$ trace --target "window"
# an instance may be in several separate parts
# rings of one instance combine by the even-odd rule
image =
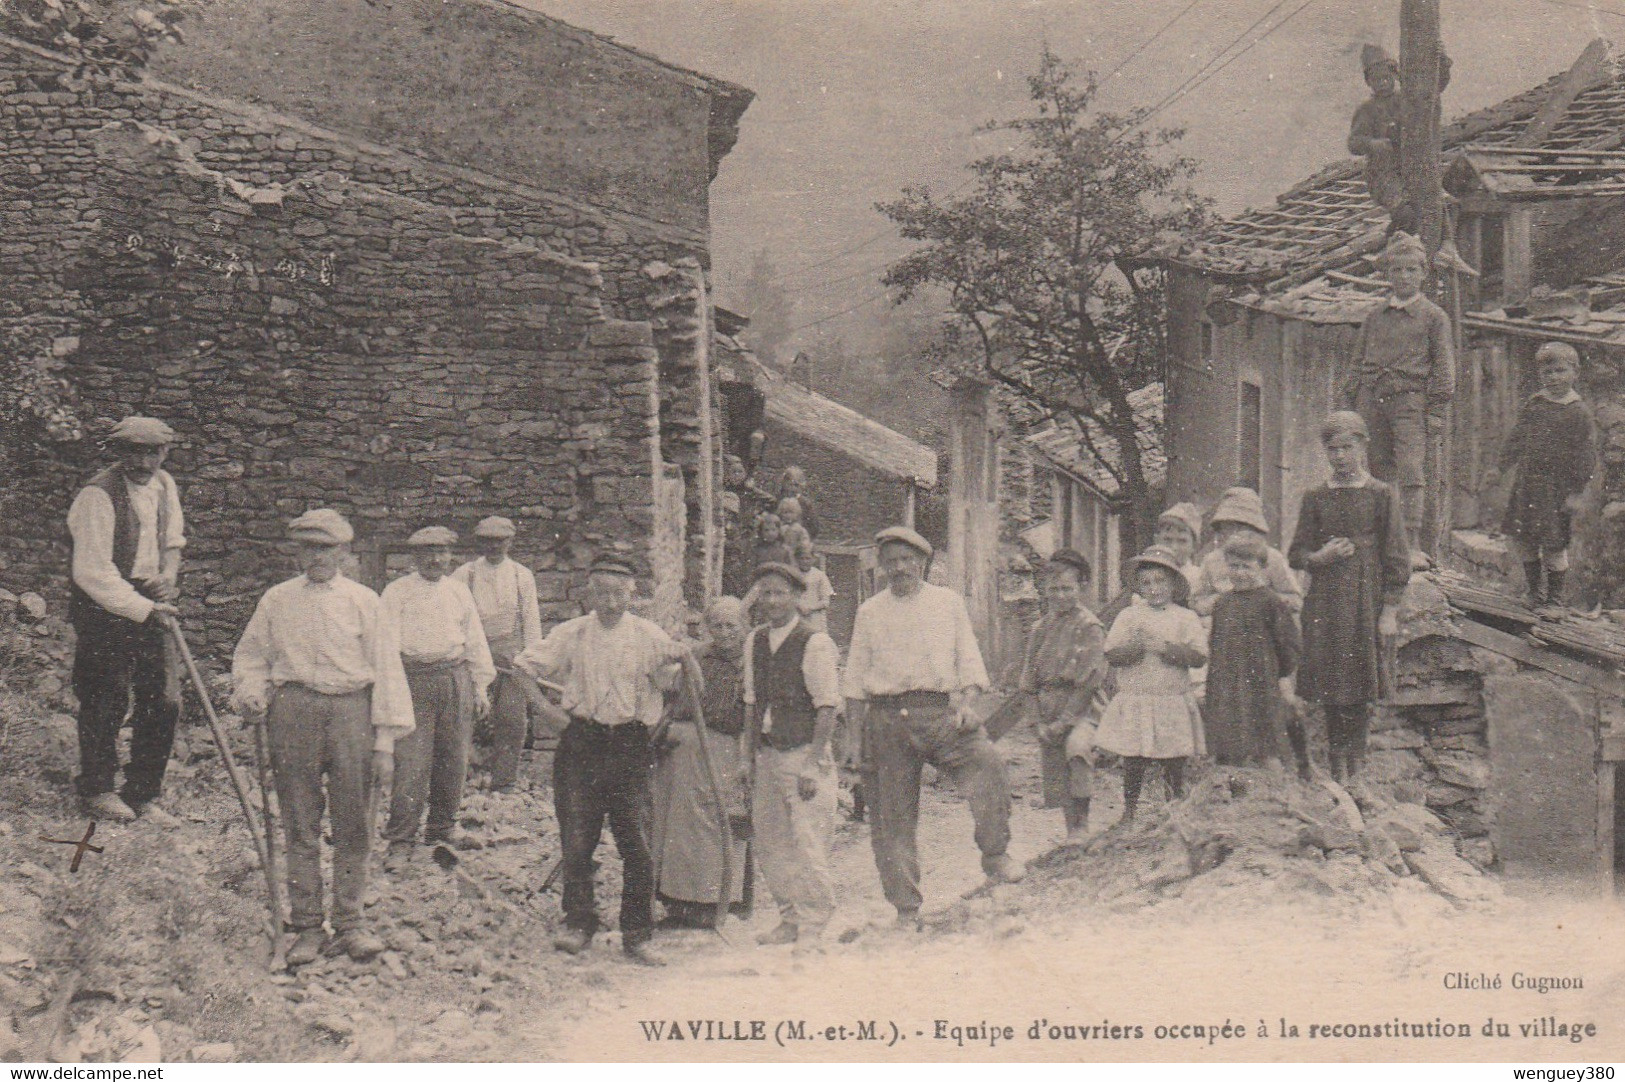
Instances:
[[[1237,449],[1238,483],[1261,492],[1261,473],[1262,405],[1261,388],[1254,383],[1242,382],[1240,386]]]
[[[1215,359],[1215,332],[1213,323],[1204,320],[1200,324],[1200,357],[1203,362],[1211,364]]]

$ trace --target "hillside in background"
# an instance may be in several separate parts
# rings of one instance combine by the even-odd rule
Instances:
[[[972,135],[977,125],[1027,110],[1025,81],[1046,38],[1057,53],[1107,74],[1187,6],[1185,0],[916,0],[518,0],[558,17],[752,88],[758,96],[712,190],[715,265],[724,304],[744,281],[755,253],[765,247],[796,303],[794,324],[821,323],[805,333],[840,331],[860,352],[878,346],[879,273],[906,248],[872,207],[916,182],[944,192],[961,184],[964,161],[1003,149],[997,137]],[[1225,213],[1271,201],[1278,192],[1344,154],[1349,118],[1365,92],[1359,68],[1359,45],[1376,40],[1397,53],[1399,0],[1324,0],[1307,6],[1263,0],[1200,4],[1106,82],[1101,101],[1114,110],[1158,103],[1231,42],[1239,42],[1211,80],[1169,106],[1159,119],[1189,127],[1185,148],[1203,163],[1201,183]],[[1625,36],[1625,16],[1566,0],[1443,0],[1445,35],[1456,73],[1444,100],[1447,116],[1491,104],[1566,68],[1594,36]]]

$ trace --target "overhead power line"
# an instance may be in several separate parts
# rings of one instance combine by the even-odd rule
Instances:
[[[1262,26],[1291,0],[1279,0],[1273,6],[1233,39],[1216,52],[1197,70],[1155,104],[1147,115],[1147,119],[1159,113],[1193,87],[1207,73],[1215,68],[1223,58],[1244,41],[1247,36]],[[1244,54],[1252,46],[1247,46],[1236,56]]]
[[[1147,39],[1135,48],[1106,75],[1101,81],[1103,83],[1115,77],[1131,62],[1159,39],[1195,7],[1201,0],[1191,0],[1191,2]]]
[[[1620,19],[1625,20],[1625,12],[1593,4],[1578,2],[1578,0],[1545,0],[1543,1],[1554,6],[1609,15]]]
[[[1147,115],[1148,119],[1175,103],[1181,97],[1194,92],[1220,74],[1229,66],[1254,48],[1313,4],[1317,0],[1304,0],[1298,7],[1272,26],[1246,47],[1232,56],[1181,93],[1172,96],[1172,100],[1166,100],[1153,108],[1152,112]]]
[[[788,334],[811,328],[855,312],[878,301],[888,299],[888,294],[884,291],[870,295],[849,307],[814,320],[791,327],[784,333]]]

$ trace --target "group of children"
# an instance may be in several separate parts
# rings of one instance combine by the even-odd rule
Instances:
[[[800,467],[786,467],[780,479],[777,497],[771,503],[772,509],[759,511],[755,518],[755,541],[752,552],[752,569],[769,564],[792,566],[800,570],[807,583],[798,603],[802,616],[814,631],[828,633],[827,611],[834,594],[834,587],[820,564],[812,541],[818,525],[811,498],[806,491],[806,475]],[[754,585],[745,595],[746,612],[753,607],[758,593]]]
[[[1328,416],[1321,435],[1332,478],[1305,496],[1294,538],[1285,555],[1267,543],[1269,526],[1260,497],[1248,488],[1225,491],[1208,522],[1216,544],[1198,561],[1204,523],[1193,504],[1177,504],[1162,513],[1153,545],[1133,560],[1132,595],[1114,604],[1109,630],[1081,602],[1092,572],[1085,557],[1068,549],[1053,554],[1043,573],[1044,618],[1030,642],[1021,688],[1032,697],[1043,751],[1046,803],[1064,806],[1070,843],[1086,837],[1095,751],[1107,751],[1123,760],[1124,821],[1132,823],[1149,770],[1159,766],[1176,798],[1183,795],[1186,761],[1207,754],[1221,765],[1279,767],[1290,758],[1305,779],[1312,773],[1302,720],[1304,700],[1318,704],[1326,716],[1331,770],[1340,780],[1356,776],[1363,765],[1371,705],[1384,694],[1381,637],[1394,631],[1396,608],[1412,569],[1400,494],[1366,470],[1367,429],[1359,414],[1341,411]],[[1301,590],[1297,572],[1308,572],[1308,590]]]
[[[1324,715],[1330,771],[1339,781],[1358,777],[1364,765],[1372,706],[1388,693],[1383,641],[1397,633],[1397,608],[1414,567],[1410,539],[1417,508],[1409,492],[1372,476],[1367,464],[1371,433],[1361,412],[1337,411],[1326,417],[1320,435],[1331,478],[1303,497],[1293,538],[1285,554],[1268,545],[1269,524],[1261,498],[1248,487],[1226,490],[1208,521],[1214,546],[1198,560],[1204,523],[1194,504],[1176,503],[1159,518],[1152,546],[1133,560],[1132,591],[1105,608],[1109,629],[1081,601],[1092,571],[1086,558],[1070,549],[1056,552],[1043,571],[1044,616],[1029,645],[1020,689],[1031,697],[1043,756],[1046,805],[1065,807],[1069,843],[1086,836],[1096,749],[1122,757],[1125,822],[1132,822],[1149,768],[1159,764],[1175,796],[1183,796],[1185,765],[1192,756],[1210,755],[1220,765],[1281,767],[1291,756],[1301,777],[1312,776],[1303,719],[1309,703]],[[1555,605],[1567,570],[1572,517],[1596,466],[1591,414],[1575,389],[1579,358],[1571,346],[1551,341],[1536,352],[1541,387],[1526,401],[1502,457],[1512,481],[1503,528],[1526,573],[1532,604]]]

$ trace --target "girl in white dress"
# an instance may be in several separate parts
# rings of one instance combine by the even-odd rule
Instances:
[[[1192,610],[1173,603],[1176,583],[1183,573],[1177,556],[1165,546],[1153,546],[1134,559],[1136,591],[1144,604],[1128,606],[1114,621],[1105,641],[1105,658],[1116,670],[1117,693],[1103,713],[1095,738],[1095,746],[1124,758],[1124,823],[1133,821],[1147,769],[1153,760],[1159,760],[1176,799],[1184,795],[1183,776],[1186,759],[1206,752],[1201,720],[1194,695],[1190,670],[1207,663],[1207,641],[1200,619]]]

